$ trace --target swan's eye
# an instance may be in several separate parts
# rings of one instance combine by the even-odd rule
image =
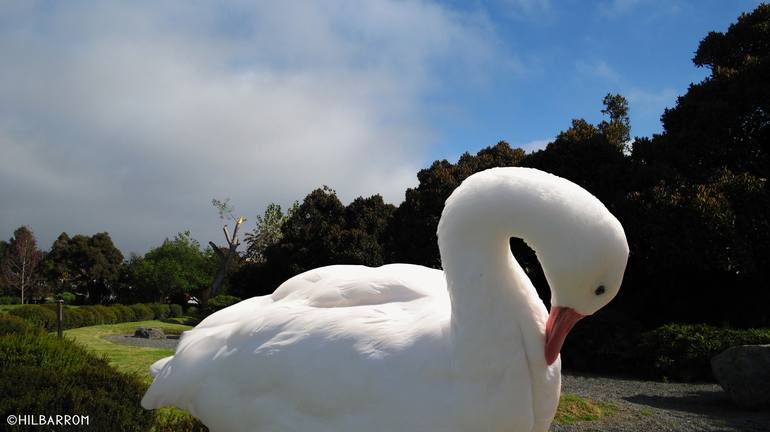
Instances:
[[[595,293],[597,296],[605,293],[605,288],[602,284],[595,289]]]

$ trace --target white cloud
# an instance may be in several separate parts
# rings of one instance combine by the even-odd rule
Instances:
[[[646,8],[643,19],[656,18],[661,16],[678,14],[681,10],[681,3],[668,0],[610,0],[597,3],[597,9],[599,14],[609,18],[615,18],[629,15],[633,13],[637,13],[640,8]]]
[[[544,149],[550,143],[554,141],[553,137],[552,139],[544,138],[546,139],[538,139],[519,145],[513,147],[519,147],[528,152],[531,152]]]
[[[622,78],[618,72],[604,60],[600,60],[592,62],[587,62],[580,59],[576,64],[576,68],[579,73],[595,78],[599,78],[613,84],[617,84],[622,81]]]
[[[219,238],[216,213],[209,203],[211,197],[229,197],[247,217],[260,211],[270,200],[287,204],[324,183],[334,187],[344,200],[381,192],[388,201],[400,202],[406,187],[416,182],[415,175],[433,134],[423,115],[428,94],[456,76],[477,75],[494,57],[494,35],[482,15],[461,15],[432,2],[361,1],[229,3],[223,6],[215,3],[97,2],[38,3],[19,2],[8,6],[0,23],[0,198],[6,204],[0,212],[0,226],[8,236],[17,225],[30,224],[46,249],[58,233],[109,231],[123,250],[142,252],[165,237],[189,228],[202,242]]]

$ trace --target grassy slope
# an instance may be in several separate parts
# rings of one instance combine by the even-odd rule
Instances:
[[[147,348],[114,343],[104,338],[104,336],[132,334],[137,327],[150,327],[161,328],[167,332],[177,333],[192,328],[186,325],[165,323],[160,321],[152,321],[132,322],[108,325],[102,325],[78,328],[64,331],[65,335],[84,345],[89,349],[98,353],[106,355],[111,365],[123,372],[139,374],[148,385],[151,381],[147,368],[160,358],[173,355],[174,351],[170,349]]]
[[[148,327],[161,328],[168,333],[178,333],[191,328],[191,326],[179,324],[173,324],[154,320],[152,321],[132,322],[109,325],[99,325],[68,330],[64,332],[66,336],[72,338],[89,349],[101,355],[105,355],[112,366],[123,372],[138,374],[148,386],[152,382],[148,369],[151,364],[159,359],[173,354],[175,350],[149,348],[118,344],[105,339],[104,336],[132,334],[137,327]],[[151,430],[160,432],[173,431],[193,431],[204,430],[187,412],[174,408],[169,407],[157,410],[155,424]]]

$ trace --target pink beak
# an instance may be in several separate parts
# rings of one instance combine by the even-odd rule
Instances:
[[[563,343],[567,335],[578,321],[585,316],[578,313],[573,309],[566,307],[552,307],[548,319],[546,326],[545,339],[545,356],[547,364],[550,365],[554,363],[559,355]]]

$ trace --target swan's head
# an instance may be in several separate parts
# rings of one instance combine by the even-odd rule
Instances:
[[[506,167],[489,169],[470,176],[455,190],[447,201],[438,230],[439,245],[443,264],[455,265],[462,271],[465,255],[459,254],[460,262],[455,264],[450,258],[458,251],[466,251],[468,245],[483,239],[480,244],[494,243],[503,238],[507,249],[507,240],[511,237],[522,238],[536,251],[551,289],[551,311],[546,327],[546,359],[549,365],[554,362],[568,333],[578,320],[599,310],[615,297],[621,285],[629,251],[622,225],[598,199],[581,187],[563,178],[531,168]]]
[[[609,303],[617,294],[621,285],[629,253],[629,249],[623,229],[618,220],[595,198],[581,189],[582,193],[575,196],[577,213],[584,210],[586,214],[576,214],[568,215],[561,230],[556,230],[554,239],[542,251],[542,265],[551,290],[551,309],[546,326],[546,341],[545,352],[547,363],[551,364],[556,360],[565,338],[577,321],[586,316],[591,315]]]

